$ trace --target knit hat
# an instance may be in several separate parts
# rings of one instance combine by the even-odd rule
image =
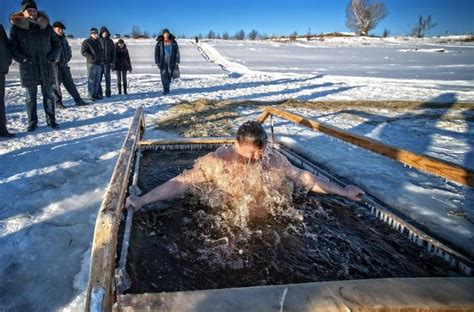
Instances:
[[[123,39],[119,39],[118,42],[119,43],[125,44],[124,43]]]
[[[23,12],[29,9],[36,9],[37,11],[37,6],[35,2],[31,0],[23,0],[22,3],[22,12]]]
[[[90,29],[90,33],[93,34],[93,33],[98,34],[98,29],[94,27]]]
[[[65,30],[66,28],[61,22],[57,21],[55,22],[54,22],[52,26],[55,27],[61,28],[61,29]]]
[[[170,32],[166,27],[164,30],[163,28],[162,34],[167,33],[169,34]]]

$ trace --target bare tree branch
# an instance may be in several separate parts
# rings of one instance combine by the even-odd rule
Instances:
[[[370,30],[374,29],[380,21],[388,15],[388,12],[383,3],[376,1],[378,2],[371,3],[370,0],[350,0],[347,6],[346,11],[346,26],[357,34],[360,35],[367,36]]]

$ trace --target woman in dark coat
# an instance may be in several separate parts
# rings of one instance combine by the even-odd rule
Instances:
[[[117,82],[119,94],[122,94],[122,80],[123,82],[123,88],[124,94],[128,94],[127,91],[127,71],[131,73],[132,71],[132,67],[130,59],[128,50],[126,45],[122,39],[119,39],[115,46],[116,59],[115,62],[115,69],[117,78]]]
[[[162,34],[157,39],[157,43],[155,49],[155,64],[159,67],[160,71],[163,88],[163,95],[169,94],[170,85],[172,78],[176,65],[180,63],[180,57],[179,48],[174,36],[170,33],[168,29],[164,29]]]

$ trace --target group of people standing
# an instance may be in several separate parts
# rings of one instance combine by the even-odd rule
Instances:
[[[60,85],[63,85],[78,106],[88,105],[81,97],[76,87],[68,64],[72,57],[72,51],[64,32],[66,28],[64,24],[58,21],[51,26],[48,16],[44,12],[38,11],[36,3],[32,0],[22,0],[22,11],[14,13],[10,16],[11,26],[9,39],[4,28],[0,23],[0,137],[15,137],[6,129],[5,98],[5,77],[13,60],[19,63],[20,80],[25,92],[25,100],[28,117],[27,131],[34,131],[37,127],[38,122],[37,109],[37,93],[39,84],[43,98],[43,104],[48,126],[54,129],[61,128],[56,120],[55,108],[65,109]],[[127,94],[127,72],[132,73],[132,66],[126,43],[121,39],[114,43],[107,28],[103,26],[99,31],[95,28],[90,28],[90,37],[82,42],[81,53],[87,60],[87,73],[88,79],[87,88],[89,98],[93,101],[103,99],[102,80],[105,79],[105,96],[109,98],[112,94],[111,87],[111,71],[116,71],[118,94]],[[179,48],[174,36],[165,28],[162,34],[157,39],[155,50],[155,63],[159,69],[161,77],[164,95],[169,94],[171,80],[179,75],[178,66],[180,59]]]

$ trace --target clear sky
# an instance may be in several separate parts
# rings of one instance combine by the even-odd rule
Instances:
[[[235,0],[231,1],[219,0],[103,0],[36,0],[39,9],[47,12],[52,22],[58,20],[62,21],[67,27],[66,32],[77,37],[87,37],[91,27],[107,26],[112,33],[124,34],[129,33],[133,25],[139,26],[141,30],[146,30],[151,35],[159,32],[165,27],[176,35],[194,36],[200,33],[205,36],[211,30],[221,34],[225,31],[232,35],[241,28],[247,33],[253,29],[266,34],[289,34],[295,31],[301,34],[306,34],[310,28],[312,33],[340,31],[349,31],[345,25],[345,9],[349,0]],[[431,30],[427,35],[461,34],[474,33],[474,0],[381,0],[386,6],[390,14],[370,33],[381,35],[386,27],[392,35],[409,34],[419,15],[426,16],[430,13],[438,26]],[[1,23],[9,28],[8,16],[13,12],[20,10],[21,0],[0,0]]]

